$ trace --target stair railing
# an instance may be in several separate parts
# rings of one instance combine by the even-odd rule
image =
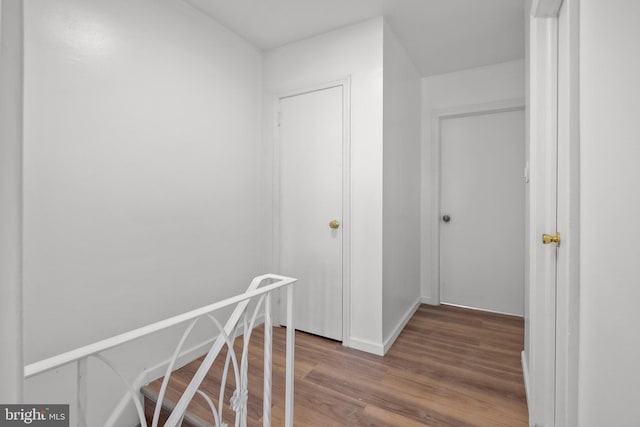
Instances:
[[[154,412],[152,427],[157,427],[164,397],[170,377],[183,345],[200,318],[206,318],[214,324],[219,332],[203,361],[165,423],[164,427],[175,427],[181,424],[189,404],[196,394],[203,397],[211,409],[216,427],[228,427],[223,421],[223,412],[226,381],[231,368],[236,387],[230,402],[231,408],[236,412],[235,427],[247,427],[248,373],[248,346],[260,309],[264,309],[264,378],[263,401],[263,427],[271,427],[272,363],[272,294],[286,287],[286,356],[285,379],[285,427],[293,427],[294,387],[294,363],[295,331],[293,324],[293,285],[297,279],[271,274],[254,277],[245,293],[91,344],[26,366],[24,370],[24,379],[73,363],[77,364],[77,427],[87,427],[87,360],[93,357],[103,362],[121,379],[136,409],[141,427],[148,427],[139,393],[134,384],[127,380],[102,352],[165,329],[190,321],[185,330],[168,364]],[[221,351],[226,346],[227,352],[217,405],[199,387]],[[213,312],[236,305],[234,310],[223,327],[213,314]],[[242,355],[239,362],[233,344],[241,326],[244,330]],[[248,308],[251,301],[258,301],[249,317]]]

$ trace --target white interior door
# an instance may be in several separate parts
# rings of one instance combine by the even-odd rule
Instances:
[[[512,111],[493,112],[442,119],[440,127],[441,149],[441,221],[440,225],[441,271],[441,302],[510,314],[524,315],[524,185],[523,181],[525,136],[524,111],[520,109]]]
[[[300,279],[295,288],[294,319],[296,329],[342,341],[343,286],[342,275],[343,229],[342,225],[343,203],[343,86],[336,86],[280,99],[279,178],[279,254],[281,274]],[[336,221],[335,228],[330,227],[331,221]]]

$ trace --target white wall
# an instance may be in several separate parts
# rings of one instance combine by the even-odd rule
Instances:
[[[383,22],[381,17],[288,45],[267,52],[265,56],[265,128],[264,155],[268,162],[273,156],[272,148],[273,140],[274,105],[277,95],[351,77],[351,258],[351,325],[350,342],[352,346],[378,352],[382,342],[382,203],[383,113]],[[271,231],[272,194],[270,184],[273,175],[271,164],[266,164],[264,171],[265,190],[264,197],[266,209],[265,220],[266,228]],[[268,252],[265,261],[273,263]]]
[[[417,307],[420,300],[420,118],[421,108],[419,71],[389,25],[384,24],[384,98],[383,188],[383,338],[387,350]]]
[[[436,232],[432,225],[434,215],[438,215],[433,204],[432,183],[433,179],[432,172],[432,118],[435,112],[456,107],[481,104],[512,99],[525,98],[525,74],[524,59],[499,64],[422,78],[422,185],[421,216],[422,230],[421,289],[423,302],[437,304],[431,293],[432,286],[437,286],[437,278],[432,267],[435,254],[435,241]]]
[[[262,55],[257,49],[179,0],[108,0],[33,0],[25,3],[24,301],[25,356],[28,363],[236,294],[244,290],[253,276],[263,272],[260,211],[261,183],[260,163]],[[167,357],[166,348],[148,344],[121,360],[138,358],[137,368],[145,368]],[[28,383],[28,396],[35,398],[44,392],[37,379]]]
[[[595,0],[580,0],[581,144],[581,214],[580,311],[579,425],[584,427],[610,425],[637,425],[640,418],[640,396],[638,362],[640,358],[640,342],[637,331],[640,324],[640,281],[637,268],[640,257],[640,199],[638,190],[640,149],[640,129],[637,124],[640,113],[640,83],[640,57],[637,53],[637,42],[640,38],[640,28],[637,22],[640,12],[640,3],[626,0],[599,1]]]
[[[0,342],[2,346],[0,353],[0,402],[11,403],[19,403],[22,399],[23,366],[22,335],[22,280],[21,276],[22,228],[22,62],[23,53],[22,32],[22,2],[18,0],[0,0],[0,243]]]

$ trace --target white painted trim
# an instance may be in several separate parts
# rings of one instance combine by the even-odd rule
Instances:
[[[383,342],[383,354],[386,354],[401,333],[405,326],[411,319],[420,306],[421,302],[419,298],[418,300],[413,303],[406,313],[405,313],[391,333]]]
[[[464,105],[443,109],[437,110],[432,113],[432,117],[439,118],[450,118],[471,116],[519,110],[523,110],[525,107],[526,98],[511,98],[492,102],[476,104]]]
[[[521,110],[525,110],[525,98],[516,98],[481,104],[466,105],[434,111],[431,118],[432,124],[431,147],[432,151],[431,166],[431,192],[432,196],[431,201],[433,214],[430,225],[432,230],[433,242],[433,249],[431,263],[431,291],[430,304],[437,305],[441,303],[441,288],[440,271],[441,267],[440,252],[440,229],[441,223],[440,219],[441,201],[441,145],[440,136],[441,123],[443,119]]]
[[[303,87],[294,88],[292,89],[284,90],[278,94],[275,98],[276,107],[278,107],[279,101],[283,99],[295,96],[302,95],[323,90],[347,85],[350,80],[350,76],[347,76],[341,79],[325,82],[320,82],[316,84],[307,85]]]
[[[485,309],[457,304],[448,303],[442,302],[441,305],[443,305],[461,308],[482,312],[509,316],[523,318],[523,315],[515,314],[511,313]]]
[[[557,92],[558,72],[557,52],[558,44],[557,17],[536,16],[537,10],[532,8],[531,12],[530,25],[529,152],[531,178],[529,185],[529,213],[530,223],[528,232],[529,268],[528,284],[529,318],[527,334],[529,338],[528,368],[530,425],[555,426],[556,341],[556,253],[554,247],[540,243],[540,236],[544,233],[554,233],[556,229],[556,215],[557,125]]]
[[[563,0],[533,0],[531,7],[531,16],[535,18],[540,18],[557,17],[560,8],[562,4]]]
[[[529,403],[530,399],[529,397],[530,393],[529,388],[529,374],[528,363],[525,351],[521,351],[521,363],[523,374],[524,385],[525,389],[525,393],[528,406],[529,408]]]
[[[384,346],[380,343],[376,343],[372,341],[367,340],[352,336],[351,335],[350,344],[350,348],[351,348],[369,353],[380,356],[384,356]]]
[[[351,321],[351,211],[351,78],[347,77],[344,81],[343,86],[343,224],[343,327],[342,342],[344,346],[350,347]]]
[[[564,37],[559,33],[559,66],[558,82],[567,82],[566,87],[558,85],[558,94],[558,229],[562,234],[562,244],[558,251],[556,318],[556,371],[555,385],[556,395],[555,416],[556,424],[565,427],[577,427],[578,421],[579,312],[580,308],[579,287],[580,251],[579,247],[580,235],[580,169],[579,112],[580,108],[579,91],[579,42],[580,0],[564,0],[559,12],[559,29],[564,28]]]
[[[280,115],[280,100],[286,98],[336,87],[343,87],[343,171],[342,230],[342,282],[343,286],[342,305],[342,344],[350,347],[351,335],[351,77],[347,76],[343,79],[285,91],[275,97],[273,102],[274,110],[273,156],[272,160],[273,164],[273,258],[274,263],[273,267],[275,271],[280,271],[280,137],[279,127]],[[281,303],[276,323],[283,324],[281,315],[282,307]],[[284,301],[281,296],[280,301]]]

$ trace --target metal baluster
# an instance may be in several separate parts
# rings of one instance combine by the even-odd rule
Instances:
[[[293,319],[293,287],[290,283],[287,287],[287,330],[286,353],[286,377],[285,406],[285,427],[293,427],[294,403],[294,362],[295,340],[295,331]]]
[[[265,301],[264,324],[264,379],[263,402],[263,427],[271,427],[271,405],[272,383],[272,329],[271,306],[271,292],[266,295]]]
[[[86,415],[87,405],[87,358],[82,358],[77,361],[77,427],[86,427],[87,425]]]

